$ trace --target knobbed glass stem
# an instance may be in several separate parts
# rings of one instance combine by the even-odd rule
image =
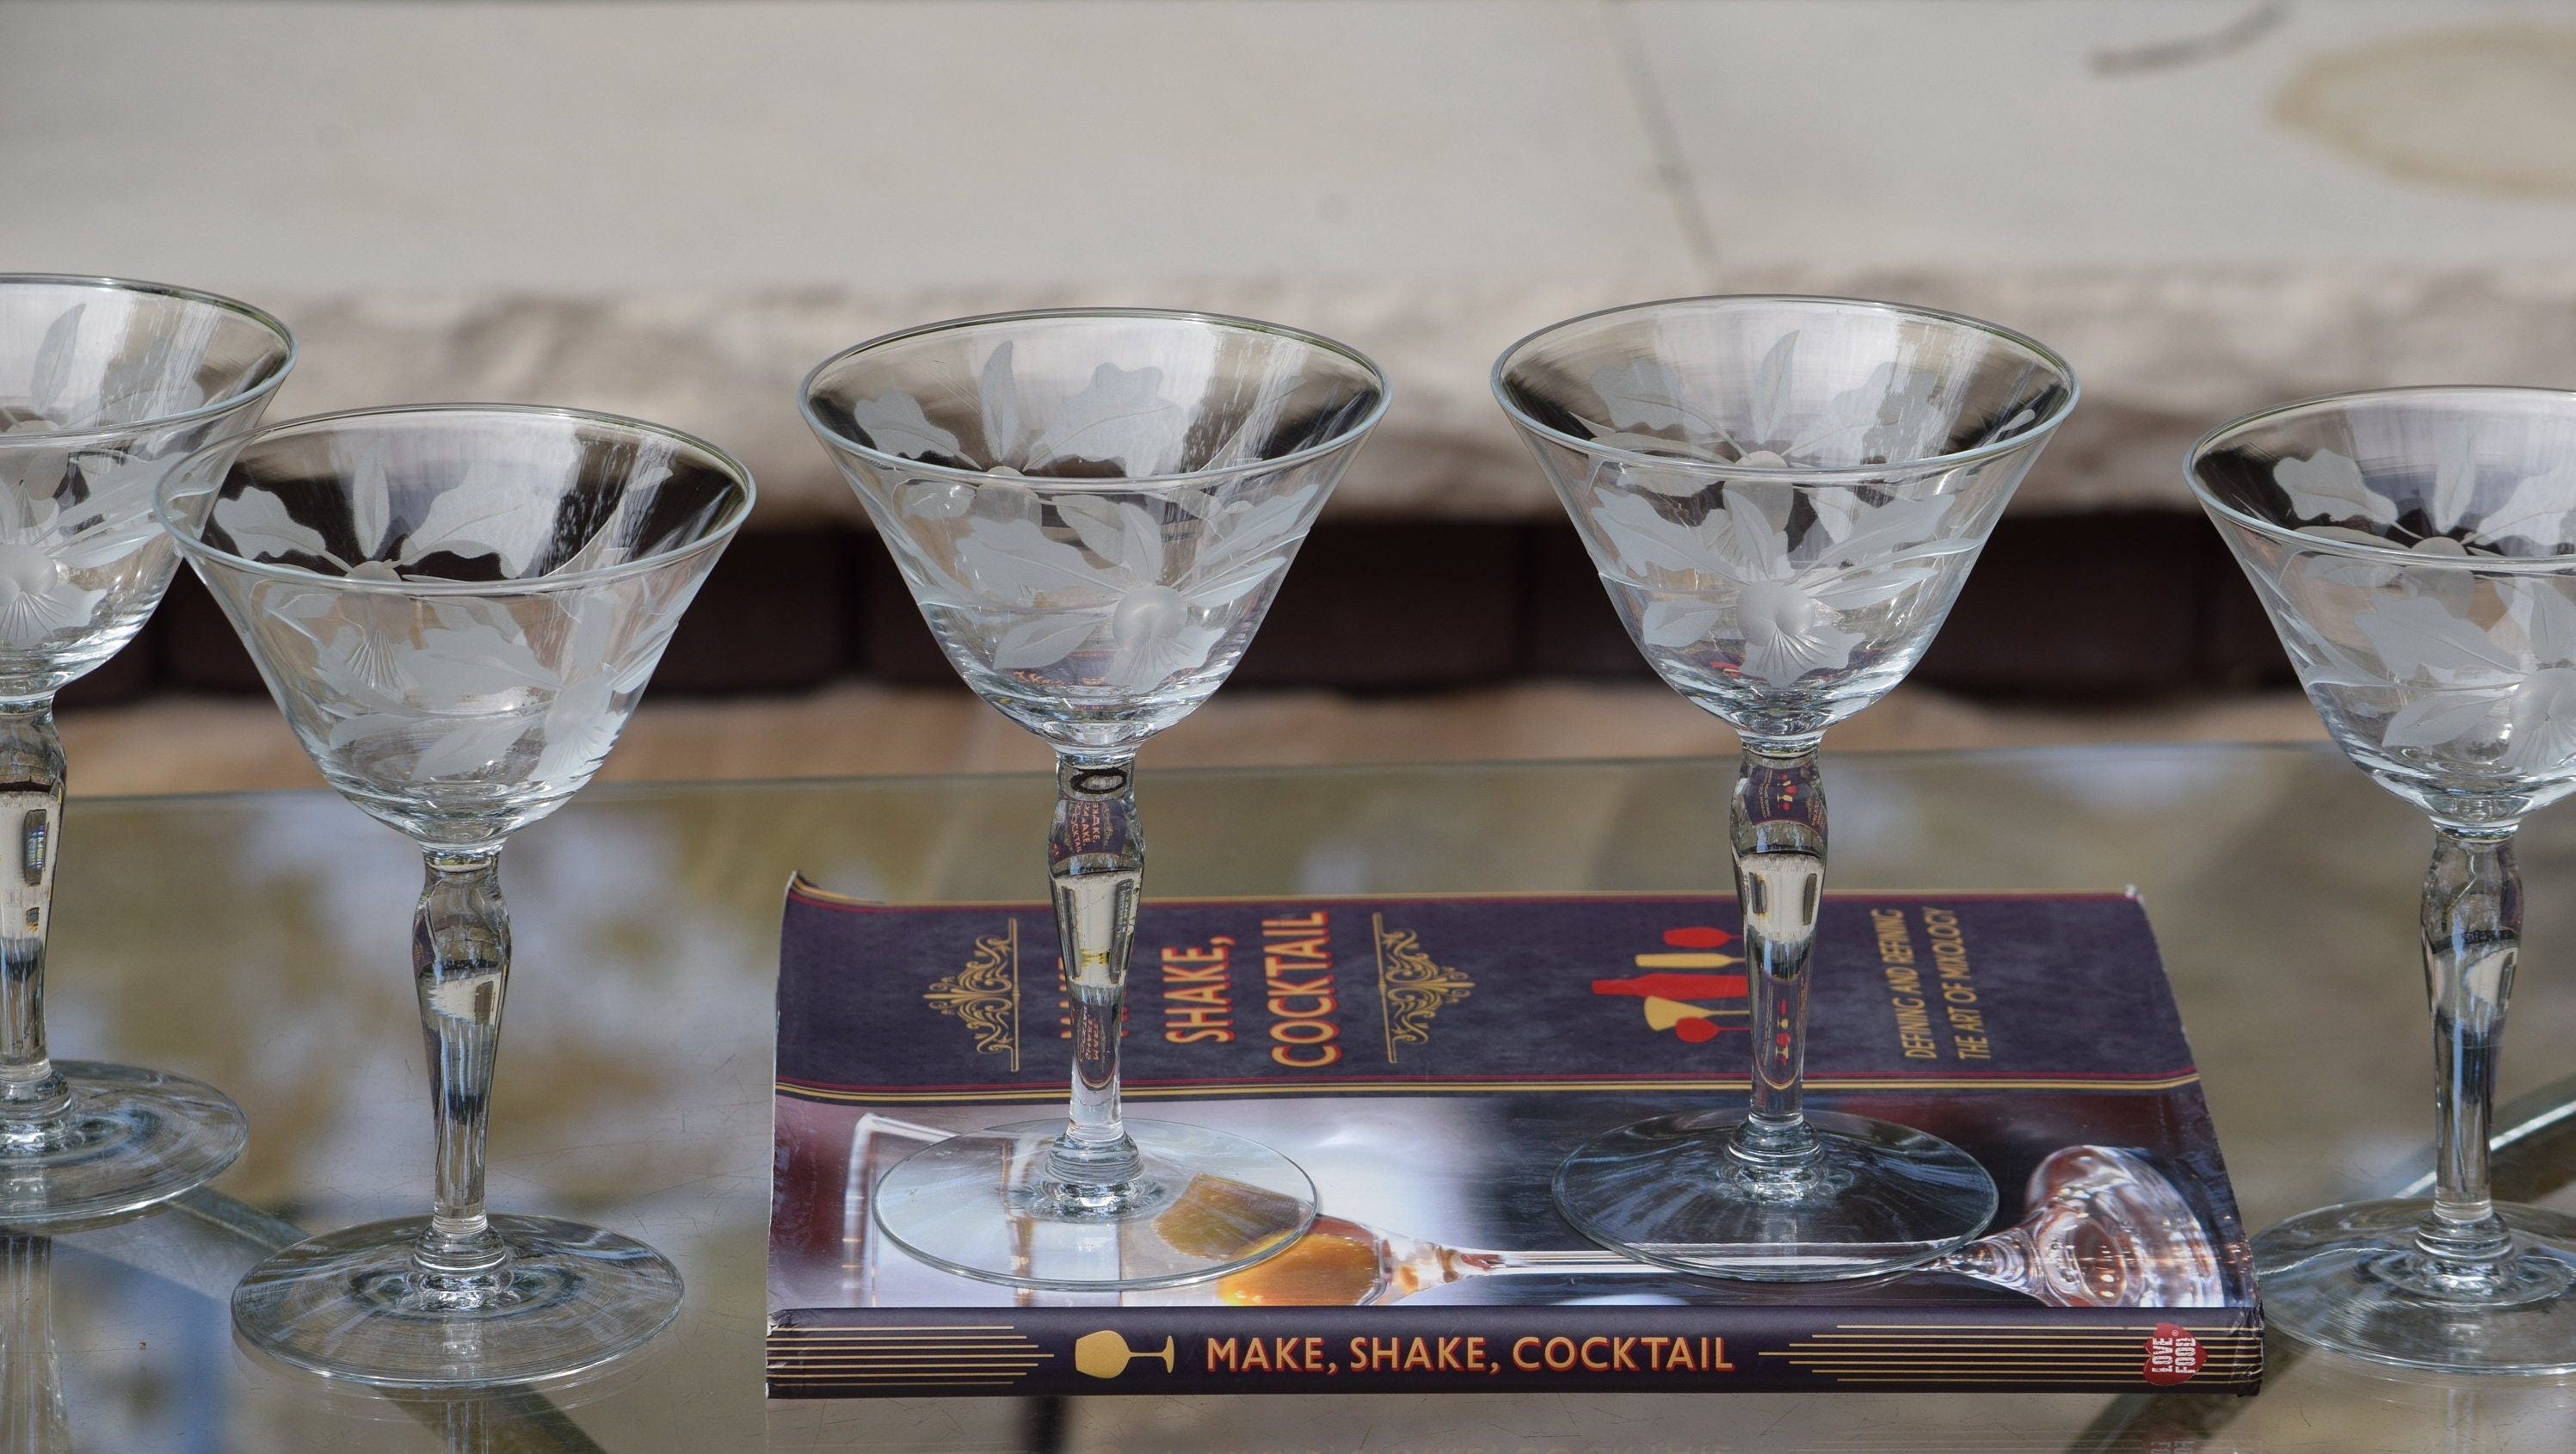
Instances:
[[[1058,758],[1058,797],[1049,839],[1049,868],[1063,971],[1073,1006],[1073,1053],[1069,1123],[1049,1154],[1047,1185],[1041,1192],[1058,1215],[1104,1217],[1131,1214],[1151,1189],[1136,1185],[1144,1167],[1141,1152],[1122,1124],[1119,1079],[1127,973],[1142,879],[1144,842],[1135,805],[1133,755],[1063,754]]]
[[[413,957],[436,1125],[434,1213],[415,1246],[416,1298],[425,1304],[470,1307],[506,1286],[507,1250],[485,1214],[485,1173],[490,1101],[510,959],[510,931],[498,877],[499,845],[473,849],[433,848],[425,852],[426,883],[415,915]]]
[[[49,698],[0,703],[0,846],[7,860],[0,863],[0,1155],[12,1148],[35,1149],[59,1143],[72,1102],[70,1087],[49,1058],[43,1018],[44,967],[65,783],[65,761]]]
[[[1728,1157],[1752,1177],[1794,1181],[1821,1156],[1818,1139],[1802,1113],[1802,1090],[1810,980],[1808,975],[1825,867],[1826,812],[1815,736],[1746,739],[1731,812],[1731,833],[1746,958],[1752,984],[1751,1111],[1730,1140]]]
[[[2490,1199],[2489,1145],[2495,1078],[2521,932],[2521,886],[2511,853],[2511,827],[2468,829],[2439,824],[2422,906],[2423,955],[2434,1025],[2437,1106],[2436,1179],[2432,1206],[2415,1240],[2430,1260],[2420,1274],[2446,1292],[2480,1294],[2511,1245],[2511,1236]]]

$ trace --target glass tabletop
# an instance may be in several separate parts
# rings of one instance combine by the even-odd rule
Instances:
[[[141,1221],[52,1239],[0,1239],[0,1450],[1166,1450],[2391,1450],[2561,1447],[2576,1422],[2576,1386],[2402,1378],[2273,1343],[2270,1388],[2257,1399],[2060,1394],[1304,1396],[775,1402],[761,1391],[774,965],[783,888],[798,870],[832,891],[896,901],[1041,898],[1050,781],[1034,776],[600,787],[514,840],[503,865],[517,952],[490,1146],[493,1208],[573,1217],[643,1238],[677,1260],[689,1283],[681,1318],[644,1356],[575,1389],[451,1398],[348,1392],[254,1361],[233,1344],[223,1298],[243,1269],[295,1235],[423,1209],[430,1135],[407,945],[418,863],[406,842],[325,793],[74,801],[58,893],[48,1002],[56,1051],[183,1071],[231,1092],[251,1117],[251,1149],[208,1195]],[[2405,1183],[2429,1162],[2427,1030],[2414,917],[2430,830],[2326,748],[2157,746],[1829,757],[1838,889],[2140,889],[2155,923],[2249,1225]],[[1156,848],[1151,895],[1709,889],[1728,881],[1722,827],[1729,760],[1143,773],[1140,804]],[[2576,960],[2576,813],[2540,814],[2524,833],[2528,957],[2503,1072],[2508,1099],[2575,1069],[2576,986],[2555,967]]]

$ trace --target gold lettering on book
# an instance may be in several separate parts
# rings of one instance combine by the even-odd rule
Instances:
[[[1474,988],[1474,982],[1454,968],[1437,964],[1419,943],[1415,930],[1390,929],[1379,914],[1372,915],[1388,1062],[1398,1062],[1398,1046],[1429,1044],[1431,1023],[1441,1008],[1465,1000]]]
[[[1955,911],[1927,906],[1922,912],[1936,974],[1937,991],[1950,1029],[1955,1057],[1961,1060],[1991,1060],[1992,1043],[1977,988],[1974,983],[1965,940]]]
[[[977,1053],[1008,1053],[1012,1072],[1019,1070],[1019,1033],[1018,924],[1013,917],[1002,934],[979,935],[967,963],[957,973],[937,980],[924,995],[935,1010],[961,1019],[974,1035]]]

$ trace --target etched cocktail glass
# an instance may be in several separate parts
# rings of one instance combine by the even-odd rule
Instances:
[[[2012,490],[2076,401],[2076,382],[2064,361],[2034,341],[1974,319],[1881,303],[1826,298],[1714,297],[1631,306],[1556,324],[1513,345],[1495,364],[1493,389],[1566,505],[1632,638],[1665,681],[1743,737],[1730,829],[1753,993],[1750,1108],[1671,1114],[1612,1131],[1576,1150],[1557,1171],[1556,1202],[1574,1226],[1615,1251],[1688,1272],[1745,1279],[1795,1281],[1866,1277],[1931,1261],[1977,1237],[1998,1204],[1992,1179],[1965,1152],[1916,1129],[1802,1106],[1810,956],[1826,858],[1826,814],[1816,751],[1825,731],[1894,687],[1927,648]]]
[[[49,1058],[41,999],[64,812],[65,761],[52,710],[56,692],[117,654],[141,629],[170,584],[177,558],[150,515],[155,485],[188,454],[251,428],[292,366],[295,345],[281,323],[228,299],[155,284],[43,275],[0,275],[0,836],[10,868],[0,876],[0,1225],[41,1226],[108,1216],[175,1196],[219,1173],[244,1149],[247,1128],[238,1106],[207,1085],[165,1072]]]
[[[158,514],[242,637],[295,733],[331,787],[420,847],[426,878],[413,929],[413,965],[437,1120],[433,1212],[330,1232],[290,1247],[252,1269],[233,1294],[234,1324],[253,1345],[295,1365],[372,1385],[441,1388],[577,1373],[644,1343],[677,1313],[682,1287],[675,1267],[640,1241],[557,1218],[485,1213],[485,1140],[511,946],[497,863],[510,833],[551,813],[591,779],[609,752],[688,603],[753,503],[751,478],[713,446],[652,424],[567,410],[459,405],[354,412],[277,424],[230,452],[200,454],[162,486]]]
[[[2232,423],[2200,441],[2189,458],[2189,481],[2256,588],[2313,704],[2338,744],[2369,776],[2431,817],[2436,838],[2421,909],[2423,959],[2433,1016],[2437,1135],[2433,1196],[2348,1203],[2293,1217],[2255,1239],[2256,1262],[2268,1321],[2303,1340],[2375,1361],[2453,1373],[2576,1372],[2576,1217],[2490,1198],[2489,1131],[2499,1047],[2519,947],[2522,900],[2511,844],[2524,817],[2576,789],[2576,394],[2532,389],[2434,388],[2359,393],[2287,406]]]
[[[940,644],[970,688],[1056,750],[1058,797],[1048,855],[1062,966],[1073,1010],[1070,1118],[1007,1125],[926,1148],[890,1172],[874,1205],[885,1233],[920,1258],[969,1276],[1018,1285],[1074,1289],[1167,1286],[1216,1276],[1284,1249],[1315,1216],[1313,1185],[1289,1159],[1250,1140],[1206,1128],[1123,1118],[1118,1077],[1126,977],[1145,856],[1133,789],[1137,748],[1210,697],[1245,650],[1319,508],[1386,402],[1386,380],[1370,361],[1331,340],[1265,323],[1181,313],[1080,309],[960,320],[884,337],[829,358],[805,382],[804,413],[863,501]]]

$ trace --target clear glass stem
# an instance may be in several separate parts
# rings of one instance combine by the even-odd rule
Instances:
[[[1751,1112],[1733,1136],[1728,1153],[1749,1175],[1794,1179],[1822,1155],[1816,1136],[1802,1115],[1802,1088],[1809,991],[1808,971],[1824,874],[1826,817],[1816,735],[1790,738],[1746,738],[1731,813],[1731,832],[1746,958],[1752,981]]]
[[[2461,1281],[2465,1293],[2484,1280],[2510,1247],[2510,1238],[2490,1199],[2489,1136],[2498,1058],[2519,945],[2522,912],[2520,883],[2511,852],[2512,828],[2465,830],[2440,824],[2425,889],[2422,911],[2423,954],[2434,1025],[2437,1106],[2436,1177],[2433,1206],[2416,1240],[2434,1263],[2429,1273],[2442,1282]]]
[[[43,1014],[43,983],[51,897],[65,789],[65,762],[49,699],[0,703],[0,971],[0,1148],[48,1146],[60,1138],[73,1096],[48,1057]]]
[[[1144,843],[1135,806],[1133,756],[1060,754],[1057,767],[1058,797],[1049,840],[1049,867],[1062,964],[1073,1006],[1073,1051],[1069,1124],[1049,1157],[1049,1176],[1060,1211],[1112,1215],[1128,1209],[1143,1160],[1122,1124],[1119,1080],[1126,979],[1142,879]]]
[[[499,845],[481,849],[425,849],[426,882],[415,917],[413,957],[435,1118],[436,1152],[433,1214],[412,1255],[420,1289],[431,1301],[468,1306],[506,1285],[507,1251],[485,1215],[485,1171],[490,1102],[510,960],[510,931],[498,877]]]
[[[0,1449],[12,1454],[68,1454],[73,1447],[51,1324],[51,1238],[40,1236],[0,1236]]]

